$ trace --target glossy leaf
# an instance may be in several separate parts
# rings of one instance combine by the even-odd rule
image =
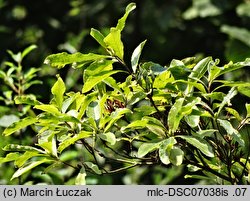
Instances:
[[[250,86],[239,86],[238,89],[239,93],[240,93],[248,97],[250,97]]]
[[[30,45],[29,47],[25,48],[23,52],[21,54],[22,59],[23,58],[32,51],[38,47],[35,45]]]
[[[9,144],[7,145],[2,149],[5,151],[15,151],[22,152],[29,151],[33,151],[41,153],[45,153],[43,150],[35,148],[36,147],[28,146],[13,144]]]
[[[120,30],[121,31],[122,31],[125,25],[126,21],[127,18],[131,11],[132,11],[136,8],[136,4],[135,3],[131,3],[129,4],[128,4],[126,8],[125,13],[122,18],[119,19],[117,24],[116,29]]]
[[[19,168],[13,175],[11,179],[12,180],[26,173],[32,169],[44,163],[52,162],[52,160],[47,159],[43,159],[38,161],[32,162],[28,165],[24,167]]]
[[[16,96],[14,100],[15,102],[15,104],[23,104],[34,105],[32,106],[36,105],[40,105],[42,103],[40,102],[37,100],[36,101],[36,96],[32,95],[23,95],[21,96]]]
[[[3,135],[8,136],[14,133],[15,133],[15,132],[27,127],[28,126],[33,124],[38,121],[36,120],[38,119],[30,117],[26,117],[26,118],[19,120],[21,121],[15,122],[8,127],[3,131]]]
[[[214,157],[213,149],[209,143],[205,140],[204,139],[192,136],[188,136],[178,135],[179,136],[175,136],[181,138],[185,140],[190,144],[197,148],[199,150],[204,154],[209,157]]]
[[[26,163],[26,161],[33,157],[42,155],[36,151],[26,151],[25,153],[15,160],[15,165],[20,168],[22,166]]]
[[[146,42],[146,40],[144,41],[138,45],[135,49],[132,54],[131,60],[131,64],[133,72],[135,73],[138,65],[141,53],[144,46]]]
[[[166,165],[170,164],[171,163],[170,158],[170,153],[172,149],[177,142],[174,138],[175,137],[171,137],[161,142],[159,149],[159,155],[161,162],[165,164]]]
[[[12,161],[14,161],[20,157],[20,154],[18,153],[10,153],[8,154],[4,157],[0,157],[0,164]]]
[[[250,104],[245,104],[246,109],[247,113],[247,117],[250,117]]]
[[[116,56],[123,60],[124,52],[124,48],[123,44],[121,40],[121,32],[120,30],[115,28],[111,28],[110,32],[104,39],[105,44],[106,44],[108,49],[110,50],[111,56]]]
[[[63,108],[62,107],[62,105],[64,98],[65,97],[63,97],[66,90],[66,86],[65,86],[64,82],[60,76],[58,76],[58,80],[56,82],[53,86],[51,90],[51,92],[54,96],[55,101],[59,109]]]

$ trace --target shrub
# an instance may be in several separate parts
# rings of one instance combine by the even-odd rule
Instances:
[[[78,53],[70,54],[65,52],[50,55],[45,59],[45,63],[53,67],[62,68],[71,64],[73,69],[83,69],[83,86],[81,91],[67,91],[64,81],[58,74],[57,80],[51,89],[52,98],[49,103],[42,103],[37,100],[26,95],[21,95],[16,104],[32,106],[38,116],[30,115],[12,124],[3,131],[3,135],[8,136],[29,126],[35,131],[38,140],[34,145],[10,144],[2,148],[9,153],[5,157],[0,159],[0,163],[13,161],[18,168],[11,178],[17,178],[34,168],[42,165],[47,166],[43,172],[47,174],[66,165],[79,173],[75,177],[75,184],[86,184],[85,177],[90,173],[101,175],[117,173],[134,167],[162,164],[166,166],[178,166],[185,165],[189,171],[185,177],[189,178],[210,179],[213,183],[224,184],[249,184],[250,180],[249,145],[250,135],[248,131],[250,112],[250,104],[245,103],[244,111],[240,110],[237,102],[242,95],[250,97],[249,90],[250,84],[242,81],[229,81],[222,78],[225,74],[250,65],[250,59],[235,63],[231,62],[223,66],[219,66],[219,60],[208,57],[198,61],[192,57],[181,60],[173,59],[167,67],[150,61],[141,63],[140,56],[146,40],[139,44],[132,53],[130,64],[124,62],[124,47],[121,36],[127,18],[130,12],[135,9],[136,5],[132,3],[127,6],[125,14],[119,20],[116,26],[111,28],[109,33],[105,36],[96,29],[91,29],[90,35],[97,41],[104,50],[104,54],[91,53],[87,54]],[[123,78],[120,82],[113,78],[115,74]]]

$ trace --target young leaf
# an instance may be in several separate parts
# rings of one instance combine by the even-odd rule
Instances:
[[[8,162],[17,160],[20,156],[19,153],[10,153],[8,154],[4,157],[0,157],[0,164]]]
[[[44,63],[52,66],[53,67],[62,68],[66,66],[64,65],[75,63],[79,63],[86,64],[91,63],[97,60],[109,58],[111,56],[104,55],[100,55],[91,53],[87,54],[83,54],[78,52],[73,54],[69,54],[65,52],[61,53],[49,55],[45,60]]]
[[[159,148],[160,144],[159,141],[158,143],[144,143],[139,147],[138,152],[138,157],[141,158],[148,154],[148,153],[153,151]]]
[[[82,167],[75,180],[75,185],[86,185],[86,175],[87,175],[84,167]]]
[[[143,48],[146,42],[146,40],[144,41],[138,45],[132,54],[131,60],[131,64],[133,72],[135,73],[138,65],[140,56]]]
[[[30,45],[29,47],[25,48],[23,52],[21,54],[22,59],[33,50],[37,48],[37,46],[35,45]]]
[[[26,127],[35,123],[36,121],[37,123],[37,119],[35,118],[29,117],[25,117],[27,118],[22,119],[19,121],[12,124],[4,130],[3,135],[8,136],[14,133],[15,132],[20,130]]]
[[[36,96],[32,95],[20,95],[22,96],[17,96],[14,98],[15,104],[23,104],[34,105],[32,106],[36,105],[40,105],[42,103],[40,102],[37,100],[36,101]]]
[[[128,17],[129,13],[135,9],[136,8],[136,4],[134,3],[130,3],[126,8],[124,16],[118,20],[118,25],[117,23],[116,29],[120,30],[121,31],[122,31],[125,25],[127,17]]]
[[[43,104],[41,105],[37,105],[33,107],[36,109],[41,110],[48,113],[52,114],[56,116],[59,116],[61,114],[56,106],[47,104]]]
[[[28,165],[24,167],[19,168],[13,175],[11,179],[12,180],[20,176],[34,168],[44,163],[52,162],[52,160],[46,159],[42,159],[44,160],[40,160],[38,161],[32,162]]]
[[[63,108],[62,107],[62,105],[64,98],[65,97],[63,97],[66,90],[66,88],[64,82],[60,76],[58,76],[58,80],[56,82],[53,86],[51,90],[51,93],[54,95],[55,101],[59,109]]]
[[[91,30],[90,34],[102,47],[107,48],[106,43],[105,45],[104,39],[105,37],[97,30],[93,28],[91,28]]]
[[[121,40],[121,31],[115,28],[111,28],[110,32],[104,39],[104,41],[111,53],[111,56],[116,56],[120,59],[123,60],[124,52],[124,48],[123,44]]]
[[[21,152],[30,151],[42,153],[44,154],[45,153],[44,151],[31,146],[27,146],[14,144],[10,144],[6,145],[3,149],[5,151],[13,151],[11,152],[16,151]]]
[[[209,157],[214,157],[213,149],[212,148],[210,144],[205,140],[201,138],[192,136],[188,136],[178,135],[179,136],[175,136],[181,138],[185,140],[190,144],[197,148],[199,150],[204,154]]]

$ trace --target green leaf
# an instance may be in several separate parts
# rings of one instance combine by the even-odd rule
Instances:
[[[190,144],[197,148],[199,150],[204,154],[209,157],[214,157],[213,149],[209,143],[205,140],[204,139],[192,136],[187,136],[186,136],[179,135],[174,137],[178,137],[181,138],[185,140]]]
[[[115,28],[111,28],[110,31],[110,32],[104,39],[104,41],[111,54],[111,56],[116,56],[120,59],[123,60],[124,52],[124,48],[123,44],[121,40],[121,32],[120,30]]]
[[[118,25],[117,23],[116,29],[120,30],[121,32],[125,26],[126,20],[130,12],[134,10],[136,8],[136,4],[135,3],[131,3],[126,7],[125,14],[124,13],[123,17],[118,20]]]
[[[200,79],[204,75],[208,68],[208,66],[212,60],[212,57],[207,57],[203,59],[196,64],[192,70],[191,74],[188,76],[191,80],[192,82],[195,79],[196,80]]]
[[[228,133],[226,134],[232,135],[233,139],[236,141],[243,147],[245,146],[245,143],[240,134],[237,130],[233,128],[232,124],[228,121],[227,120],[217,119],[218,123],[219,121],[220,126],[222,126],[225,130]]]
[[[92,76],[88,77],[88,78],[85,82],[82,89],[82,93],[85,93],[89,91],[95,86],[102,81],[114,74],[119,72],[123,72],[119,70],[114,70],[112,71],[104,71]]]
[[[131,110],[130,110],[126,108],[120,108],[116,110],[111,114],[110,118],[111,116],[111,119],[107,125],[104,130],[104,132],[106,132],[111,128],[114,123],[124,116],[124,114],[131,113]]]
[[[174,165],[178,166],[182,164],[184,156],[184,152],[179,148],[177,147],[173,147],[173,149],[171,149],[169,158],[170,158],[171,163]]]
[[[23,104],[34,105],[32,106],[36,105],[40,105],[42,103],[40,102],[37,100],[36,101],[36,96],[32,95],[20,95],[22,96],[17,96],[14,98],[15,104]]]
[[[4,130],[3,135],[8,136],[26,127],[35,123],[36,121],[37,123],[37,119],[35,118],[29,117],[25,117],[27,118],[22,119],[19,121],[12,124]]]
[[[33,157],[42,155],[36,151],[26,151],[23,155],[19,156],[20,157],[15,160],[15,165],[20,168],[20,167],[24,165],[26,161]]]
[[[95,164],[91,162],[84,162],[85,165],[89,168],[95,172],[95,173],[100,175],[102,173],[98,166]]]
[[[105,37],[97,30],[93,28],[91,28],[91,30],[90,34],[102,47],[107,48],[106,43],[105,45],[104,39]]]
[[[106,141],[112,145],[115,145],[116,141],[116,139],[115,135],[111,132],[106,132],[108,133],[103,133],[99,135],[100,138]]]
[[[174,104],[171,108],[169,112],[168,119],[168,124],[170,132],[170,133],[174,133],[177,129],[179,125],[180,121],[183,117],[181,113],[182,106],[184,102],[184,98],[179,98]]]
[[[198,115],[189,115],[185,117],[185,119],[188,124],[191,128],[194,128],[198,126],[200,121],[200,116]]]
[[[5,128],[16,122],[18,122],[20,120],[19,117],[13,114],[9,114],[11,115],[5,115],[0,118],[0,127],[5,127]]]
[[[49,55],[45,60],[44,63],[52,66],[53,67],[62,68],[66,66],[64,65],[76,63],[86,64],[94,62],[94,61],[103,59],[110,58],[110,56],[104,55],[100,55],[91,53],[87,54],[83,54],[78,52],[73,54],[69,54],[65,52],[61,53]]]
[[[122,132],[126,132],[127,129],[131,129],[144,128],[147,126],[148,121],[147,119],[143,119],[141,120],[136,120],[126,126],[122,127],[121,130]]]
[[[90,103],[95,100],[97,99],[97,92],[94,92],[89,94],[85,96],[84,96],[83,100],[81,102],[81,106],[79,110],[79,113],[77,117],[79,119],[81,119]]]
[[[127,105],[133,105],[141,100],[142,100],[147,96],[146,93],[142,91],[137,91],[139,92],[134,93],[128,102]]]
[[[61,114],[56,106],[47,104],[43,104],[41,105],[37,105],[33,107],[36,109],[41,110],[43,111],[54,115],[57,116],[61,115]]]
[[[23,52],[21,54],[22,59],[23,58],[33,50],[37,48],[37,46],[35,45],[30,45],[29,47],[25,48]]]
[[[138,152],[138,157],[141,158],[148,154],[148,153],[153,151],[159,148],[160,144],[159,142],[155,143],[144,143],[139,147]]]
[[[223,108],[224,108],[225,105],[229,105],[231,104],[230,102],[233,97],[237,94],[237,91],[235,87],[232,87],[228,93],[223,99],[223,101],[222,101],[218,110],[219,111],[215,113],[215,116],[218,117],[218,116]]]
[[[238,121],[241,121],[242,119],[239,113],[238,114],[238,110],[237,112],[236,110],[232,108],[227,107],[225,108],[227,112],[234,116]]]
[[[3,149],[5,151],[10,151],[14,152],[15,151],[22,152],[29,151],[33,151],[41,153],[45,154],[43,153],[45,153],[44,151],[31,146],[27,146],[14,144],[10,144],[6,145]]]
[[[0,164],[8,162],[17,160],[20,156],[19,153],[10,153],[8,154],[4,157],[0,157]]]
[[[135,49],[132,54],[131,60],[131,64],[133,72],[135,73],[138,65],[140,56],[143,48],[146,42],[146,40],[144,41],[138,45]]]
[[[209,129],[205,130],[201,130],[195,133],[198,135],[199,135],[199,137],[203,138],[207,136],[211,137],[214,133],[215,132],[219,131],[218,130],[212,129]]]
[[[171,137],[161,142],[159,149],[159,155],[161,162],[165,164],[166,165],[170,164],[171,163],[170,158],[170,153],[173,147],[177,142],[174,137]]]
[[[86,175],[87,175],[84,167],[82,167],[75,180],[75,185],[86,185]]]
[[[242,87],[238,87],[238,89],[239,93],[240,93],[248,97],[250,97],[250,87],[248,86],[240,86]]]
[[[11,179],[12,180],[26,173],[32,169],[44,163],[52,162],[52,160],[44,159],[42,160],[33,162],[28,165],[24,167],[19,168],[13,175]]]
[[[65,149],[76,142],[77,141],[81,139],[87,138],[93,135],[92,132],[82,131],[80,133],[61,142],[58,148],[59,153],[60,153]]]
[[[245,104],[246,109],[247,113],[247,117],[250,117],[250,104]]]
[[[60,76],[58,74],[58,79],[54,85],[53,86],[51,90],[51,92],[54,96],[55,101],[59,109],[63,108],[62,107],[62,105],[64,98],[65,97],[63,97],[66,90],[66,88],[64,82]]]

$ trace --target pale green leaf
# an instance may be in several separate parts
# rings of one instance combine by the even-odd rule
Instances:
[[[110,32],[104,39],[104,41],[111,54],[111,56],[116,56],[120,59],[123,60],[124,52],[124,48],[123,44],[121,40],[121,32],[120,30],[115,28],[111,28],[110,31]]]
[[[4,157],[0,157],[0,164],[8,162],[17,160],[20,156],[19,153],[10,153],[8,154]]]
[[[97,30],[93,28],[91,28],[91,30],[90,34],[102,47],[107,48],[106,44],[104,43],[104,39],[105,37]]]
[[[3,135],[8,136],[26,127],[35,123],[36,121],[37,123],[37,119],[35,118],[30,117],[26,117],[26,118],[19,120],[21,121],[15,122],[8,127],[3,131]]]
[[[41,110],[48,113],[58,116],[61,114],[57,107],[53,105],[45,104],[41,104],[43,105],[37,105],[33,107],[36,109]]]
[[[26,151],[23,155],[19,156],[15,161],[15,165],[20,168],[20,167],[24,165],[26,161],[33,157],[42,155],[36,151]]]
[[[197,148],[199,150],[204,154],[209,157],[214,157],[213,149],[209,143],[205,140],[204,139],[192,136],[182,136],[179,135],[175,137],[179,137],[185,140],[190,144]]]
[[[201,130],[195,133],[198,135],[199,135],[199,137],[203,138],[207,136],[210,137],[216,132],[219,130],[212,129],[209,129],[205,130]]]
[[[240,93],[248,97],[250,97],[250,86],[239,86],[238,89],[239,93]]]
[[[136,4],[134,3],[129,3],[131,4],[127,5],[125,12],[125,13],[122,18],[119,19],[117,24],[116,29],[120,30],[121,32],[125,26],[126,20],[130,12],[134,10],[136,8]]]
[[[39,105],[42,103],[40,102],[37,100],[36,101],[36,96],[32,95],[20,95],[22,96],[17,96],[14,98],[15,104],[22,104],[35,105]]]
[[[10,126],[12,124],[19,121],[20,120],[19,117],[13,114],[9,114],[11,115],[5,115],[1,117],[0,118],[0,127],[5,127],[5,128]]]
[[[177,142],[174,138],[175,137],[171,137],[161,142],[159,149],[159,155],[161,162],[165,164],[166,165],[170,164],[171,163],[170,158],[170,153],[173,147]]]
[[[173,149],[171,149],[169,158],[172,164],[178,166],[182,164],[184,156],[184,152],[179,148],[177,147],[173,147]]]
[[[92,76],[88,77],[88,78],[85,82],[82,89],[82,93],[84,93],[88,92],[95,86],[102,81],[114,74],[119,72],[123,72],[119,70],[113,70],[111,71],[104,71]]]
[[[59,108],[61,109],[62,108],[62,104],[64,99],[64,97],[63,97],[66,90],[66,86],[65,86],[64,82],[60,76],[58,76],[58,80],[56,82],[53,86],[51,90],[51,92],[54,96],[55,101],[58,107]]]
[[[225,107],[226,111],[230,114],[234,116],[238,121],[241,121],[242,119],[240,115],[237,110],[234,109],[229,107]]]
[[[110,56],[104,55],[100,55],[91,53],[87,54],[83,54],[78,52],[73,54],[69,54],[65,52],[61,53],[49,55],[45,60],[44,63],[52,66],[53,67],[61,68],[66,67],[64,66],[68,64],[79,63],[86,64],[94,62],[94,61],[103,59],[110,58]]]
[[[147,126],[148,120],[146,119],[142,119],[140,120],[136,120],[126,126],[122,127],[121,130],[123,132],[124,132],[128,129],[131,129],[144,128]]]
[[[198,115],[187,115],[189,116],[185,116],[185,119],[188,124],[191,128],[194,128],[198,126],[200,121],[200,116]]]
[[[111,145],[115,145],[116,141],[116,139],[115,135],[111,132],[109,132],[105,133],[99,134],[99,137],[104,140],[111,144]]]
[[[30,151],[42,153],[44,154],[45,153],[44,151],[31,146],[27,146],[14,144],[10,144],[6,145],[3,149],[5,151],[9,151],[13,152],[16,151],[21,152]]]
[[[148,154],[149,153],[159,148],[160,144],[159,142],[157,143],[144,143],[139,147],[138,152],[138,157],[141,158]]]
[[[171,133],[174,133],[178,128],[180,121],[183,117],[183,116],[180,112],[182,108],[184,102],[184,98],[179,98],[174,104],[171,108],[169,112],[168,119],[168,126],[170,130]]]
[[[22,59],[23,58],[33,50],[37,48],[37,46],[35,45],[30,45],[29,47],[25,48],[23,52],[21,54]]]
[[[84,167],[82,167],[75,180],[75,185],[86,185],[86,175],[87,175]]]
[[[79,111],[79,113],[77,117],[79,119],[81,119],[90,103],[95,100],[97,99],[97,92],[92,92],[94,93],[86,94],[88,95],[84,96],[82,102],[81,100],[81,105]]]
[[[52,160],[44,159],[43,159],[39,161],[32,162],[28,165],[24,167],[19,168],[13,175],[11,179],[12,180],[26,173],[32,169],[44,163],[52,162]]]
[[[131,64],[133,72],[135,73],[138,65],[141,53],[144,46],[146,42],[146,40],[144,41],[138,45],[135,49],[132,54],[131,60]]]
[[[246,109],[247,113],[247,117],[250,117],[250,104],[245,104]]]

